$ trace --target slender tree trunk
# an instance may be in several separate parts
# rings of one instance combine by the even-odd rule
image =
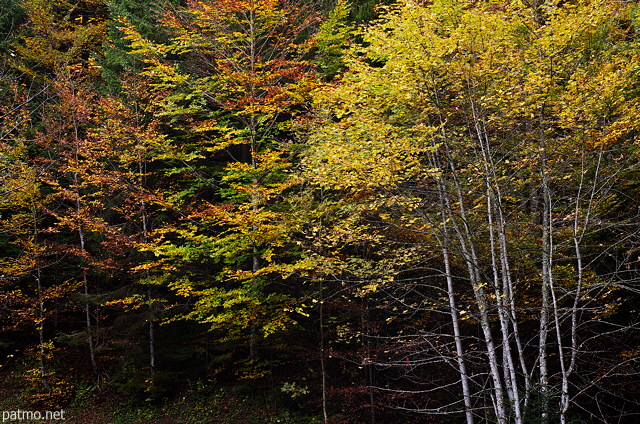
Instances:
[[[570,313],[570,349],[568,366],[563,370],[562,381],[562,387],[560,405],[560,417],[561,423],[565,423],[570,401],[569,392],[569,379],[575,368],[577,357],[577,336],[579,305],[584,283],[584,269],[581,245],[585,233],[589,225],[594,196],[595,196],[602,158],[602,149],[598,154],[598,159],[584,217],[584,222],[580,228],[581,214],[580,216],[582,194],[585,183],[584,179],[585,173],[584,165],[585,161],[585,151],[582,152],[582,167],[580,181],[576,198],[574,212],[574,216],[572,228],[572,239],[576,260],[577,276],[576,289]]]
[[[253,317],[250,324],[250,358],[253,362],[258,359],[257,339],[257,323]],[[252,270],[255,275],[261,268],[260,254],[257,246],[253,246],[252,263]],[[255,216],[257,216],[258,208],[258,203],[257,194],[252,194],[251,203],[252,201],[252,210]],[[255,169],[257,165],[255,157],[255,152],[252,148],[251,157],[253,168]],[[258,291],[257,282],[255,279],[252,283],[254,291]],[[252,231],[257,232],[258,230],[256,224],[252,224]],[[254,133],[252,130],[252,146],[255,146]],[[259,182],[255,178],[252,183],[256,184]],[[255,119],[253,116],[252,121]],[[257,293],[253,294],[257,296]]]
[[[369,387],[370,413],[370,423],[375,424],[376,420],[374,397],[374,393],[373,389],[375,381],[374,380],[374,365],[371,359],[371,342],[369,334],[370,329],[368,324],[369,320],[369,305],[367,300],[363,296],[362,301],[363,303],[361,321],[361,331],[363,339],[366,337],[366,358],[364,363],[365,379]],[[364,339],[362,343],[365,343]]]
[[[257,325],[256,320],[252,317],[250,325],[250,358],[253,362],[258,359],[257,338]],[[260,270],[260,266],[259,253],[257,247],[253,247],[252,264],[252,269],[254,273],[258,272]],[[254,290],[257,290],[257,282],[253,281]],[[258,206],[254,204],[253,208],[255,212]],[[255,224],[252,230],[257,231]]]
[[[508,419],[504,397],[504,390],[495,342],[491,330],[491,326],[489,318],[489,305],[480,272],[481,266],[476,251],[472,233],[469,227],[462,189],[456,175],[454,162],[448,157],[456,189],[460,220],[462,225],[454,227],[459,235],[461,251],[467,262],[470,278],[480,317],[480,322],[487,349],[490,371],[494,387],[493,397],[496,420],[499,424],[506,423]],[[484,155],[483,166],[488,167],[487,152],[484,145],[486,141],[479,130],[479,119],[476,112],[470,79],[468,83],[469,95],[472,117],[477,135],[481,144],[481,149]],[[509,396],[510,381],[504,380],[507,387],[507,396]],[[485,179],[490,178],[489,174],[485,167]],[[498,314],[504,312],[498,306]],[[503,349],[509,345],[504,344]]]
[[[447,158],[452,174],[457,198],[459,219],[453,215],[453,209],[450,199],[445,194],[445,201],[448,218],[452,223],[460,244],[459,249],[466,263],[472,288],[480,319],[480,324],[486,347],[486,352],[489,364],[489,371],[493,384],[493,398],[497,424],[507,424],[507,418],[505,408],[503,385],[498,361],[497,350],[491,330],[489,315],[489,306],[484,285],[479,273],[480,266],[473,242],[471,231],[469,227],[462,189],[458,180],[455,165],[447,153]],[[446,142],[444,147],[448,149]]]
[[[85,322],[87,334],[90,358],[95,378],[98,379],[98,371],[93,336],[93,331],[91,323],[91,316],[89,302],[89,290],[88,285],[87,270],[83,267],[82,271],[85,302],[84,306],[85,318]],[[84,233],[80,224],[78,229],[80,238],[81,252],[84,257],[85,251]],[[78,213],[79,211],[79,197],[78,199]]]
[[[515,365],[512,359],[508,311],[505,296],[500,289],[499,275],[495,242],[495,231],[493,217],[493,210],[491,189],[487,191],[487,212],[489,231],[492,273],[494,280],[494,291],[496,299],[502,337],[503,369],[505,384],[509,399],[514,408],[516,424],[522,423],[522,419],[520,405],[519,391],[515,371]]]
[[[523,409],[526,410],[527,400],[530,390],[530,380],[523,347],[518,327],[513,281],[510,268],[506,228],[507,226],[503,211],[502,193],[496,173],[496,168],[490,150],[484,120],[480,122],[483,130],[478,132],[488,167],[484,174],[488,176],[487,181],[488,192],[487,198],[493,207],[488,207],[489,228],[492,235],[492,258],[496,250],[493,239],[496,232],[499,246],[498,254],[500,265],[499,269],[494,263],[494,275],[499,272],[501,274],[502,290],[497,300],[500,310],[500,316],[504,321],[504,326],[508,329],[511,323],[511,333],[507,332],[508,336],[505,342],[509,351],[508,356],[511,384],[514,389],[514,395],[516,422],[522,422],[524,416]],[[512,338],[515,342],[520,366],[525,385],[525,397],[521,408],[520,392],[514,360],[510,344]],[[493,217],[495,217],[497,230],[494,232]],[[496,279],[495,284],[499,286]]]
[[[450,239],[448,231],[447,222],[445,195],[446,188],[441,176],[438,180],[438,190],[439,194],[442,224],[442,236],[439,241],[443,256],[447,286],[447,293],[452,324],[455,345],[456,347],[456,359],[461,382],[466,420],[466,424],[474,424],[474,418],[471,393],[469,383],[469,378],[464,357],[464,351],[460,328],[460,316],[456,302],[454,285],[451,271],[451,267],[449,251]],[[441,164],[439,160],[435,159],[434,164],[437,169],[441,168]]]
[[[85,300],[85,323],[87,330],[90,358],[95,378],[98,379],[98,369],[96,359],[92,330],[91,321],[91,317],[89,305],[88,301],[89,297],[87,274],[86,270],[83,269],[83,280]]]
[[[95,379],[98,380],[98,368],[96,360],[95,349],[91,321],[91,317],[89,301],[89,290],[86,266],[82,267],[83,284],[85,299],[84,305],[85,321],[90,359]],[[86,253],[85,239],[85,235],[82,224],[81,217],[82,208],[81,204],[80,181],[78,172],[73,171],[73,181],[75,189],[75,201],[76,211],[78,218],[78,233],[80,245],[80,250],[83,262],[85,259]],[[74,115],[73,121],[74,123],[74,157],[76,164],[79,164],[80,152],[78,126]]]
[[[469,379],[464,358],[464,353],[460,329],[460,319],[455,297],[455,293],[451,273],[449,253],[447,246],[443,244],[442,248],[447,284],[447,290],[456,350],[456,357],[458,368],[460,374],[466,420],[467,424],[474,424],[473,410],[472,409],[471,394],[469,386]]]
[[[147,297],[149,304],[149,346],[150,362],[151,386],[153,386],[155,382],[156,360],[156,354],[155,349],[156,345],[155,334],[155,329],[153,315],[153,309],[152,300],[153,300],[151,287],[149,284],[147,293]]]
[[[40,379],[44,389],[46,390],[48,394],[51,394],[52,390],[47,378],[45,360],[46,356],[44,330],[45,314],[45,310],[43,290],[41,280],[41,273],[40,260],[36,256],[36,272],[34,276],[35,277],[38,302],[38,320],[36,328],[37,328],[39,340],[39,363]],[[37,212],[35,204],[32,204],[33,228],[33,244],[36,246],[38,239]]]
[[[256,74],[257,49],[256,22],[256,14],[255,12],[256,2],[254,1],[249,12],[249,36],[250,50],[249,54],[250,62],[250,75],[252,79]],[[258,139],[257,134],[258,124],[254,113],[252,112],[249,118],[250,144],[250,156],[251,164],[254,170],[257,168],[257,161],[256,154],[258,151]],[[257,342],[257,322],[252,318],[250,325],[250,358],[253,362],[258,359]],[[261,268],[259,251],[257,246],[253,246],[252,265],[252,270],[255,275]],[[254,216],[257,216],[259,200],[256,193],[251,195],[252,209]],[[252,101],[256,99],[256,86],[252,83],[250,87],[250,93]],[[254,291],[257,291],[257,281],[253,281]],[[255,233],[258,229],[255,224],[251,227]],[[257,185],[258,181],[255,177],[252,184]]]
[[[38,325],[37,325],[39,340],[39,362],[41,383],[48,394],[51,394],[52,390],[48,382],[45,364],[46,353],[45,349],[44,326],[45,317],[44,312],[45,312],[44,305],[43,292],[41,282],[41,270],[39,265],[36,270],[36,275],[35,277],[37,286],[38,306]]]
[[[151,379],[150,378],[152,387],[155,382],[156,360],[156,342],[154,320],[153,297],[152,288],[149,283],[147,286],[147,299],[149,306],[148,330],[149,334],[149,360]],[[141,217],[143,228],[143,238],[145,242],[148,242],[148,222],[146,211],[146,205],[143,199],[141,203]],[[150,271],[147,269],[145,270],[147,279],[150,279]],[[142,172],[142,161],[140,161],[140,167]],[[144,174],[141,173],[142,179]]]
[[[156,337],[154,321],[153,294],[151,284],[147,283],[147,300],[149,308],[148,328],[149,346],[150,385],[153,387],[155,383],[156,365]],[[148,244],[149,238],[149,225],[146,207],[146,203],[143,198],[140,202],[140,217],[142,228],[143,242]],[[146,167],[146,162],[140,150],[138,152],[138,172],[141,190],[145,186]],[[144,271],[148,282],[150,279],[150,272],[148,268]],[[136,118],[137,116],[137,104],[136,106]],[[147,252],[143,253],[146,257]]]
[[[539,357],[541,409],[541,424],[549,424],[549,373],[547,359],[547,341],[549,329],[549,316],[550,302],[549,295],[552,285],[552,238],[552,209],[551,196],[548,178],[546,158],[546,147],[544,131],[544,104],[541,108],[540,123],[540,167],[543,198],[542,223],[542,276],[539,339]]]
[[[91,316],[89,302],[89,290],[88,285],[87,270],[83,267],[82,271],[85,302],[84,306],[85,318],[85,322],[87,333],[88,343],[90,358],[95,378],[97,379],[98,375],[98,369],[96,359],[91,320]],[[80,239],[81,251],[84,257],[85,251],[84,233],[80,224],[78,230]],[[78,213],[79,211],[79,196],[78,198]]]
[[[511,341],[509,305],[514,303],[509,301],[508,296],[512,289],[509,285],[510,279],[507,275],[509,271],[507,248],[506,243],[500,243],[500,253],[496,245],[496,239],[502,240],[505,232],[505,224],[501,216],[502,204],[501,193],[497,181],[495,168],[485,128],[472,96],[470,92],[470,104],[476,135],[479,143],[482,156],[481,161],[483,166],[486,189],[487,209],[487,218],[488,224],[493,282],[497,311],[499,319],[502,337],[503,368],[505,385],[507,390],[507,394],[514,410],[516,424],[522,424],[522,416],[520,396],[515,366],[511,349]],[[498,266],[498,257],[502,258],[500,266]],[[496,233],[502,235],[497,237]]]
[[[323,420],[324,424],[328,424],[327,399],[327,378],[325,353],[324,315],[324,306],[323,283],[320,279],[319,286],[319,295],[320,299],[319,312],[320,345],[321,380],[322,384],[322,402]]]

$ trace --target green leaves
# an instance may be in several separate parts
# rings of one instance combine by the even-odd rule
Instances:
[[[155,256],[146,270],[152,274],[163,273],[168,276],[168,286],[181,296],[191,297],[195,303],[193,310],[182,317],[211,325],[212,330],[226,329],[235,337],[242,339],[242,332],[250,329],[250,351],[255,352],[255,332],[258,328],[266,335],[287,328],[293,321],[285,310],[293,310],[294,301],[286,294],[274,289],[273,284],[297,272],[295,250],[289,237],[299,226],[284,200],[285,194],[298,182],[293,176],[283,140],[287,138],[292,118],[305,110],[307,98],[315,79],[310,63],[302,57],[308,50],[302,33],[316,20],[310,10],[294,3],[275,0],[224,0],[220,1],[192,1],[163,15],[160,23],[170,36],[165,42],[150,41],[124,20],[122,29],[130,43],[131,54],[146,64],[141,76],[149,88],[152,113],[163,124],[165,143],[152,159],[172,183],[164,188],[168,202],[166,208],[178,218],[173,222],[163,222],[149,233],[149,240],[139,247]]]
[[[317,51],[316,60],[323,74],[329,79],[333,78],[343,71],[346,67],[344,56],[346,52],[346,47],[352,36],[353,31],[347,22],[347,18],[351,8],[350,3],[346,0],[338,0],[333,8],[329,13],[326,19],[321,23],[320,28],[314,39]]]

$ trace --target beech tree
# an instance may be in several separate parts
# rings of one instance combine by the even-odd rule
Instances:
[[[285,310],[293,301],[287,294],[275,289],[272,283],[283,275],[291,274],[290,245],[287,235],[296,224],[282,202],[282,194],[295,183],[290,176],[285,145],[291,119],[301,112],[314,79],[310,63],[302,59],[306,50],[303,35],[315,18],[310,10],[293,1],[190,1],[186,7],[167,12],[160,21],[171,35],[167,44],[156,43],[144,38],[131,26],[122,26],[133,51],[147,66],[142,74],[153,86],[153,101],[168,128],[166,150],[156,158],[164,162],[165,173],[178,181],[171,195],[172,208],[181,218],[179,222],[166,224],[152,233],[148,249],[162,259],[158,264],[175,273],[175,280],[168,284],[178,293],[198,299],[194,310],[188,317],[210,324],[213,329],[224,328],[228,333],[227,339],[244,338],[244,329],[249,330],[249,360],[256,361],[259,332],[265,336],[287,327],[293,320]]]
[[[621,273],[603,271],[603,257],[636,250],[627,244],[619,250],[608,242],[596,248],[594,242],[616,227],[627,241],[638,233],[626,216],[614,219],[604,211],[625,185],[621,174],[638,167],[634,125],[637,107],[628,78],[634,71],[626,65],[637,53],[633,43],[625,43],[629,9],[614,2],[584,2],[571,6],[509,4],[497,10],[490,5],[437,2],[427,7],[409,4],[390,10],[381,21],[363,32],[363,46],[353,48],[349,70],[340,81],[316,95],[319,110],[317,126],[312,133],[304,170],[308,181],[347,199],[344,211],[352,217],[341,233],[347,235],[332,250],[348,256],[358,256],[351,246],[381,239],[396,246],[395,251],[380,248],[378,241],[372,248],[384,253],[393,279],[380,284],[361,278],[360,288],[374,300],[382,290],[388,297],[379,305],[400,304],[411,318],[392,317],[416,330],[410,337],[406,326],[395,338],[397,346],[385,348],[397,357],[368,358],[381,369],[404,368],[408,387],[379,387],[383,392],[416,393],[415,410],[431,414],[463,413],[468,424],[482,419],[492,422],[568,421],[573,400],[591,393],[593,361],[599,338],[607,340],[609,336],[594,329],[608,327],[629,335],[637,332],[637,321],[619,328],[615,323],[615,296],[625,284]],[[455,383],[459,388],[458,402],[419,406],[421,392],[437,393],[437,389],[411,385],[426,371],[419,365],[438,363],[456,368],[458,379],[439,384],[443,393]],[[625,163],[606,163],[603,151],[617,152]],[[417,316],[429,317],[425,328],[416,327]],[[600,208],[608,218],[594,218]],[[348,278],[344,268],[334,278]],[[336,233],[336,224],[323,232]],[[619,344],[617,356],[627,349]],[[626,359],[617,364],[626,369]]]
[[[66,158],[78,161],[83,154],[81,145],[91,113],[88,103],[93,98],[85,83],[97,75],[94,55],[99,54],[96,47],[101,41],[104,21],[100,4],[92,2],[59,5],[46,0],[35,0],[22,3],[27,20],[16,34],[7,63],[12,67],[16,82],[25,92],[27,86],[32,94],[26,97],[20,109],[29,122],[14,129],[12,144],[23,147],[22,159],[32,167],[29,184],[33,198],[29,210],[32,246],[39,246],[33,260],[37,285],[36,294],[39,306],[38,331],[41,345],[47,348],[46,356],[50,357],[54,351],[59,313],[64,309],[72,309],[71,294],[83,286],[84,296],[88,297],[88,268],[82,262],[79,283],[77,278],[64,279],[64,256],[73,251],[80,262],[88,259],[86,244],[93,217],[88,215],[82,198],[84,194],[78,176],[80,166],[64,164]],[[85,303],[84,308],[90,359],[95,375],[97,373],[89,305]],[[72,222],[76,224],[71,226],[76,233],[78,249],[69,249],[68,234],[59,229]],[[50,384],[44,389],[53,400],[59,389]],[[44,350],[40,349],[41,375],[45,376],[43,364]],[[66,202],[74,203],[73,212],[66,208]],[[52,324],[47,317],[52,315],[56,317]],[[20,285],[21,277],[14,276]],[[59,267],[55,273],[52,268]]]
[[[24,349],[34,361],[27,364],[23,378],[28,383],[28,395],[31,401],[41,405],[54,406],[65,400],[69,393],[66,381],[53,373],[50,363],[54,349],[49,336],[50,319],[65,307],[51,307],[61,303],[77,288],[73,283],[52,281],[47,278],[45,269],[50,265],[53,254],[51,245],[46,242],[45,206],[49,200],[39,178],[43,169],[33,162],[28,153],[28,140],[24,140],[26,130],[32,123],[29,102],[34,99],[17,79],[7,77],[2,83],[2,93],[5,101],[0,109],[2,114],[0,148],[0,252],[0,298],[5,306],[2,315],[2,329],[13,352]]]

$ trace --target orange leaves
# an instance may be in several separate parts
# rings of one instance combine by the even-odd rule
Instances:
[[[301,59],[298,40],[300,33],[316,19],[311,13],[285,1],[269,0],[252,1],[236,0],[219,1],[191,1],[185,9],[164,14],[163,24],[171,30],[173,38],[166,44],[156,44],[139,36],[133,28],[125,22],[122,28],[131,42],[134,54],[142,56],[148,66],[144,74],[151,77],[158,88],[175,88],[190,80],[193,91],[200,91],[208,105],[201,105],[205,110],[220,107],[237,115],[239,120],[246,120],[255,115],[274,115],[286,111],[299,102],[300,98],[292,95],[298,82],[310,78],[310,64]],[[183,56],[190,72],[182,74],[175,65],[163,59],[169,53]],[[181,110],[178,102],[162,102],[165,109]],[[182,102],[192,99],[183,95],[179,98]]]
[[[144,242],[137,243],[137,248],[150,256],[134,271],[162,276],[174,293],[196,299],[194,311],[186,316],[218,327],[230,328],[257,325],[267,334],[284,327],[265,315],[270,307],[282,312],[281,305],[290,299],[262,293],[262,285],[292,272],[289,233],[296,226],[283,201],[283,193],[297,183],[289,171],[290,165],[282,151],[282,141],[286,139],[292,117],[305,110],[314,79],[310,63],[302,58],[306,46],[303,32],[315,19],[310,11],[285,0],[240,0],[192,1],[186,7],[166,12],[159,22],[170,35],[166,43],[156,43],[142,38],[133,27],[123,22],[123,28],[134,54],[147,65],[142,75],[149,92],[140,96],[148,103],[147,108],[159,122],[158,134],[170,128],[151,157],[155,166],[164,167],[164,210],[175,216],[173,221],[156,222]],[[285,322],[287,317],[280,312],[276,321]],[[145,203],[160,206],[156,198]]]

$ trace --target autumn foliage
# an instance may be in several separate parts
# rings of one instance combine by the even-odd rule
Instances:
[[[87,395],[126,397],[134,404],[158,405],[195,392],[221,411],[227,407],[214,390],[229,390],[266,405],[271,422],[378,423],[591,423],[634,422],[640,412],[638,289],[640,131],[638,13],[636,4],[606,0],[559,2],[372,2],[268,0],[103,1],[0,0],[0,372],[20,387],[22,404],[50,410],[77,404]]]

